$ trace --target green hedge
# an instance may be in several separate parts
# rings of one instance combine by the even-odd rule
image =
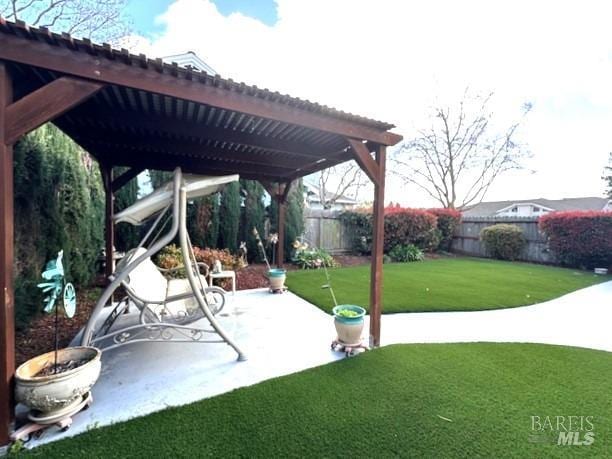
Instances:
[[[547,235],[549,246],[561,264],[578,267],[593,268],[601,267],[605,268],[612,267],[612,212],[594,211],[569,211],[567,212],[554,212],[541,217],[539,221],[540,229]]]
[[[386,254],[395,246],[412,244],[422,250],[429,251],[436,251],[440,242],[441,234],[437,226],[437,217],[428,211],[420,209],[411,209],[395,207],[385,208],[384,225],[384,250]],[[340,219],[350,230],[352,239],[351,244],[354,252],[362,254],[371,254],[373,232],[371,208],[357,211],[348,211],[340,214]]]
[[[508,224],[497,224],[481,229],[480,238],[491,257],[506,260],[516,260],[520,257],[526,245],[526,241],[521,228],[516,225]]]
[[[104,198],[98,166],[82,149],[56,128],[49,124],[38,129],[25,137],[14,146],[15,231],[15,297],[17,326],[22,328],[42,307],[42,296],[36,287],[46,261],[57,256],[59,250],[64,250],[64,262],[67,279],[79,287],[89,283],[96,271],[97,259],[103,244],[103,220]]]

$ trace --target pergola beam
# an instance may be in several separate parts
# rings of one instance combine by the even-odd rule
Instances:
[[[394,145],[402,139],[399,135],[321,113],[316,113],[242,93],[227,87],[223,87],[179,77],[159,71],[126,64],[118,60],[110,60],[103,56],[79,52],[40,41],[25,40],[19,37],[0,33],[0,59],[12,61],[84,78],[103,83],[124,86],[178,98],[268,119],[284,122],[353,138],[359,138],[385,145]]]
[[[7,108],[5,134],[5,141],[11,145],[22,136],[49,121],[59,116],[85,100],[102,88],[103,84],[91,82],[79,78],[61,77],[30,93],[11,104]]]

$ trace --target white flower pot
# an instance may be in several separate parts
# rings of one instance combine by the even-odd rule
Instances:
[[[99,377],[101,366],[101,351],[93,347],[70,347],[58,351],[58,363],[67,362],[71,360],[89,360],[84,364],[71,370],[57,374],[45,376],[36,376],[42,369],[54,362],[55,356],[54,351],[41,355],[27,361],[17,369],[15,377],[16,381],[15,394],[18,401],[29,407],[31,411],[30,416],[34,416],[38,419],[47,419],[51,421],[69,412],[82,403],[84,397],[91,389]]]
[[[270,283],[270,287],[272,291],[284,290],[284,285],[286,278],[286,270],[278,268],[280,269],[270,269],[268,272],[268,278]]]
[[[361,343],[361,337],[364,326],[364,321],[365,309],[354,305],[338,305],[333,308],[334,318],[334,323],[339,341],[343,344],[352,345],[356,345]],[[356,315],[352,317],[344,317],[339,313],[343,310],[348,310],[353,311]]]

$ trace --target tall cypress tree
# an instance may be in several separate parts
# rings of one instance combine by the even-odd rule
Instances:
[[[115,246],[118,251],[126,251],[137,246],[141,238],[141,227],[132,225],[127,223],[121,223],[116,226],[115,235]],[[137,178],[133,178],[115,193],[114,205],[115,207],[114,211],[118,212],[132,205],[138,198],[139,187]],[[115,176],[118,176],[130,168],[120,167],[116,167],[114,171]]]
[[[212,195],[192,200],[188,203],[187,214],[187,229],[193,244],[200,247],[207,247],[216,248],[220,246],[219,241],[219,218],[220,196],[218,193]],[[172,172],[153,170],[149,170],[150,181],[153,188],[157,188],[172,179]]]
[[[232,182],[225,187],[221,194],[221,201],[219,211],[219,247],[228,249],[233,253],[237,252],[238,244],[238,233],[240,221],[241,206],[240,185],[238,182]]]
[[[218,238],[219,228],[218,210],[219,208],[219,197],[217,193],[206,197],[196,199],[188,204],[188,218],[187,225],[189,234],[194,245],[201,247],[216,247]]]
[[[305,226],[304,219],[304,188],[301,178],[290,192],[287,201],[287,208],[285,216],[285,230],[284,251],[286,260],[290,259],[293,250],[292,243],[304,233]],[[278,204],[273,198],[269,207],[270,215],[270,220],[273,231],[278,231]]]
[[[58,250],[64,250],[64,263],[68,279],[79,287],[90,281],[96,271],[96,262],[102,246],[103,236],[103,215],[104,201],[99,171],[91,158],[71,140],[52,125],[48,124],[31,133],[16,144],[14,151],[15,201],[15,292],[17,325],[22,326],[40,310],[40,296],[35,286],[46,261],[57,256]]]
[[[253,228],[257,228],[259,234],[264,235],[265,217],[264,190],[262,186],[258,181],[244,180],[240,180],[241,186],[246,197],[245,198],[242,214],[240,232],[239,231],[240,240],[247,243],[248,256],[249,260],[258,260],[262,257],[259,249],[258,249],[256,241],[252,233]]]

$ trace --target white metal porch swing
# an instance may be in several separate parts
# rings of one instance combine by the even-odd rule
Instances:
[[[180,168],[175,168],[172,180],[114,216],[115,223],[126,222],[139,226],[157,216],[137,248],[129,251],[117,266],[109,284],[97,302],[81,337],[81,344],[106,350],[137,342],[178,342],[227,343],[237,352],[239,361],[246,360],[244,353],[222,327],[215,317],[225,305],[225,289],[208,285],[206,278],[208,268],[205,264],[197,262],[187,230],[187,200],[212,194],[218,191],[226,184],[238,180],[239,175],[215,176],[202,176],[183,174]],[[158,268],[150,259],[178,236],[185,265],[168,271]],[[133,304],[140,311],[138,324],[120,326],[118,318]],[[113,294],[121,285],[127,296],[117,303],[110,314],[104,310]],[[183,268],[186,274],[184,279],[166,279],[163,274]],[[171,221],[171,228],[162,235],[167,222]]]

